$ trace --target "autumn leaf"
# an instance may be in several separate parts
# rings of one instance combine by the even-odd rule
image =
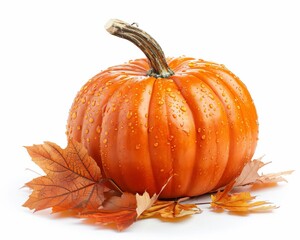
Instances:
[[[136,199],[137,205],[136,210],[138,218],[144,211],[148,209],[157,201],[159,195],[155,194],[150,198],[150,196],[148,192],[144,192],[144,194],[142,195],[136,194]]]
[[[87,150],[78,143],[74,141],[69,141],[68,145],[64,150],[54,143],[49,142],[39,145],[34,145],[26,148],[33,161],[42,168],[46,175],[34,179],[25,185],[33,190],[29,198],[24,204],[23,206],[27,207],[36,211],[52,207],[58,211],[74,209],[96,209],[101,205],[104,200],[104,192],[109,190],[101,181],[102,177],[101,172],[95,161],[87,154]]]
[[[154,217],[158,218],[162,218],[166,220],[169,219],[180,218],[191,215],[201,213],[202,211],[195,204],[191,204],[185,203],[186,204],[180,203],[180,199],[179,201],[157,201],[149,208],[143,212],[140,216],[140,218],[144,219],[145,218],[150,218]]]
[[[258,184],[275,183],[281,182],[283,181],[287,182],[285,178],[283,178],[283,175],[287,175],[292,173],[293,171],[292,170],[275,173],[267,174],[259,174],[258,171],[260,169],[264,166],[268,164],[261,161],[262,157],[258,159],[255,159],[246,164],[241,173],[237,178],[235,181],[235,183],[234,187],[250,185]]]
[[[142,213],[148,209],[153,206],[153,204],[157,201],[159,196],[165,188],[172,178],[173,177],[173,173],[167,180],[163,186],[158,194],[154,194],[152,195],[154,196],[150,197],[149,193],[145,191],[142,196],[137,193],[136,196],[137,207],[136,209],[137,213],[137,217],[139,217]]]
[[[189,198],[185,198],[174,200],[159,200],[159,196],[173,176],[172,174],[158,193],[151,196],[145,191],[143,194],[122,192],[113,182],[112,180],[103,178],[101,171],[94,159],[89,156],[87,151],[80,143],[70,140],[66,148],[63,149],[54,143],[49,142],[39,145],[34,145],[26,148],[33,161],[44,171],[45,175],[36,178],[25,185],[33,190],[28,199],[23,206],[27,207],[36,211],[48,208],[52,208],[52,212],[68,212],[70,216],[74,216],[82,218],[92,222],[113,227],[121,231],[140,219],[151,218],[158,218],[170,221],[199,213],[202,211],[197,207],[198,203],[184,203]],[[254,201],[255,197],[248,192],[231,193],[232,189],[239,186],[252,185],[258,183],[278,182],[286,180],[281,175],[289,174],[293,171],[287,171],[274,174],[259,175],[258,170],[265,165],[260,159],[252,161],[245,166],[240,176],[222,189],[218,190],[216,194],[211,195],[211,202],[199,204],[210,204],[211,208],[216,211],[223,211],[240,212],[245,213],[267,211],[277,208],[265,201]],[[110,185],[106,184],[108,182],[112,183]]]
[[[242,192],[230,194],[230,192],[234,186],[235,185],[235,181],[233,181],[227,185],[223,191],[219,190],[216,194],[211,195],[211,201],[210,206],[216,211],[221,211],[225,210],[233,212],[249,213],[254,212],[260,212],[269,211],[274,209],[277,208],[277,207],[265,201],[258,201],[254,202],[251,200],[255,200],[255,196],[253,196],[248,192]]]
[[[137,218],[137,214],[136,210],[137,206],[135,195],[126,192],[119,196],[113,196],[106,200],[103,204],[99,209],[95,209],[91,211],[84,212],[79,215],[79,217],[84,218],[91,220],[96,223],[99,223],[103,225],[109,225],[113,227],[116,227],[119,231],[123,230],[128,227],[135,222]]]

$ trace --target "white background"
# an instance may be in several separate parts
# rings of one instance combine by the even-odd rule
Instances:
[[[207,237],[211,239],[260,239],[268,237],[289,237],[289,239],[299,239],[299,185],[300,118],[299,113],[300,95],[299,91],[300,73],[300,12],[299,1],[193,1],[189,0],[179,1],[134,1],[130,0],[124,1],[111,0],[103,1],[32,1],[4,1],[0,0],[0,102],[1,110],[0,125],[1,129],[0,176],[1,239],[60,239],[64,237],[68,239],[200,239]],[[103,26],[111,18],[118,18],[128,22],[137,22],[141,28],[148,32],[159,42],[167,56],[177,56],[184,55],[213,61],[224,64],[243,80],[251,93],[257,107],[260,125],[260,138],[255,158],[265,154],[264,162],[272,161],[271,165],[266,166],[264,172],[273,172],[292,169],[296,170],[292,175],[287,177],[289,184],[283,183],[276,187],[253,192],[261,199],[271,201],[280,207],[271,213],[237,216],[225,213],[219,214],[211,212],[208,207],[202,207],[204,212],[185,221],[177,223],[168,223],[153,219],[140,221],[121,233],[82,223],[79,219],[67,218],[59,218],[44,211],[34,213],[21,206],[28,196],[29,191],[20,187],[37,175],[26,168],[42,172],[32,163],[23,146],[41,143],[46,140],[53,141],[65,147],[66,143],[65,128],[69,109],[77,91],[91,77],[100,71],[113,65],[144,56],[133,44],[110,35],[106,32]]]

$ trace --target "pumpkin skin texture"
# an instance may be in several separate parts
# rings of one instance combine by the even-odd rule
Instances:
[[[151,194],[158,193],[169,177],[174,175],[161,194],[161,198],[172,198],[186,196],[194,196],[203,194],[225,185],[238,176],[245,164],[251,160],[257,144],[258,134],[257,114],[253,101],[245,85],[223,65],[190,58],[181,57],[167,60],[168,64],[175,74],[167,78],[156,78],[146,75],[150,67],[146,59],[140,59],[121,65],[109,68],[95,76],[85,84],[77,95],[70,111],[67,134],[71,138],[83,143],[90,155],[94,158],[106,177],[111,179],[124,191],[143,193],[145,191]]]

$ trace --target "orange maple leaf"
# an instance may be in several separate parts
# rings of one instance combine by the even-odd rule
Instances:
[[[22,205],[36,211],[52,207],[58,211],[74,209],[96,209],[101,205],[104,200],[104,192],[109,190],[101,180],[102,177],[101,172],[95,161],[88,155],[86,149],[82,147],[82,145],[73,141],[69,141],[68,145],[64,150],[54,143],[49,142],[39,145],[34,145],[26,148],[33,161],[43,169],[46,175],[34,179],[25,185],[33,190],[27,201]]]
[[[216,211],[221,211],[225,210],[233,212],[240,212],[244,213],[257,212],[269,211],[273,209],[278,208],[277,207],[265,201],[260,201],[252,202],[252,200],[256,198],[253,196],[248,192],[242,192],[230,194],[230,192],[234,186],[235,185],[235,181],[233,181],[227,185],[223,191],[219,190],[215,195],[211,195],[211,202],[210,204],[212,208]]]
[[[137,215],[137,210],[136,212],[137,204],[135,195],[125,192],[120,196],[113,196],[107,199],[99,209],[95,209],[91,211],[81,213],[78,217],[89,219],[96,223],[100,223],[103,225],[110,225],[120,231],[128,227],[137,220]]]

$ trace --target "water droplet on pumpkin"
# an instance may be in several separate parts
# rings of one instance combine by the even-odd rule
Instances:
[[[89,133],[89,129],[86,129],[85,132],[87,135]]]
[[[175,94],[172,92],[168,95],[172,98],[175,98]]]
[[[157,142],[153,144],[155,146],[153,147],[158,147],[159,143]]]
[[[96,132],[99,133],[101,132],[101,129],[99,125],[98,125],[96,129]]]
[[[172,136],[171,134],[168,138],[169,141],[172,141],[174,138],[173,134]]]
[[[166,90],[167,92],[171,92],[171,88],[168,87]]]
[[[214,96],[210,93],[209,92],[208,97],[213,100],[214,100]]]
[[[213,108],[213,104],[209,104],[209,107],[212,108]]]
[[[207,135],[202,135],[201,138],[203,140],[205,140],[206,136]]]
[[[81,130],[81,126],[79,124],[77,127],[77,130]]]
[[[227,107],[227,109],[231,109],[231,105],[228,104]]]
[[[126,119],[130,119],[131,118],[133,113],[131,112],[133,111],[130,111],[128,112],[126,117],[128,118]]]
[[[187,109],[185,108],[187,107],[181,106],[180,109],[184,112],[186,112]]]
[[[73,112],[72,115],[72,119],[75,119],[77,116],[77,112]]]
[[[148,118],[148,113],[146,113],[145,116],[145,118]]]
[[[90,138],[87,138],[86,141],[89,142],[90,142]]]
[[[85,97],[81,99],[81,103],[84,104],[86,101]]]
[[[176,114],[172,114],[173,119],[174,118],[177,118],[177,115]]]
[[[136,144],[135,149],[138,150],[141,148],[141,144]]]
[[[199,134],[201,132],[201,128],[198,128],[197,131]]]
[[[106,139],[104,139],[103,142],[105,144],[109,141]]]
[[[89,119],[90,124],[91,123],[95,122],[94,121],[94,120],[91,116]]]
[[[163,105],[165,103],[161,100],[159,100],[158,103],[159,105]]]
[[[241,106],[237,105],[237,109],[240,109],[240,107]]]

